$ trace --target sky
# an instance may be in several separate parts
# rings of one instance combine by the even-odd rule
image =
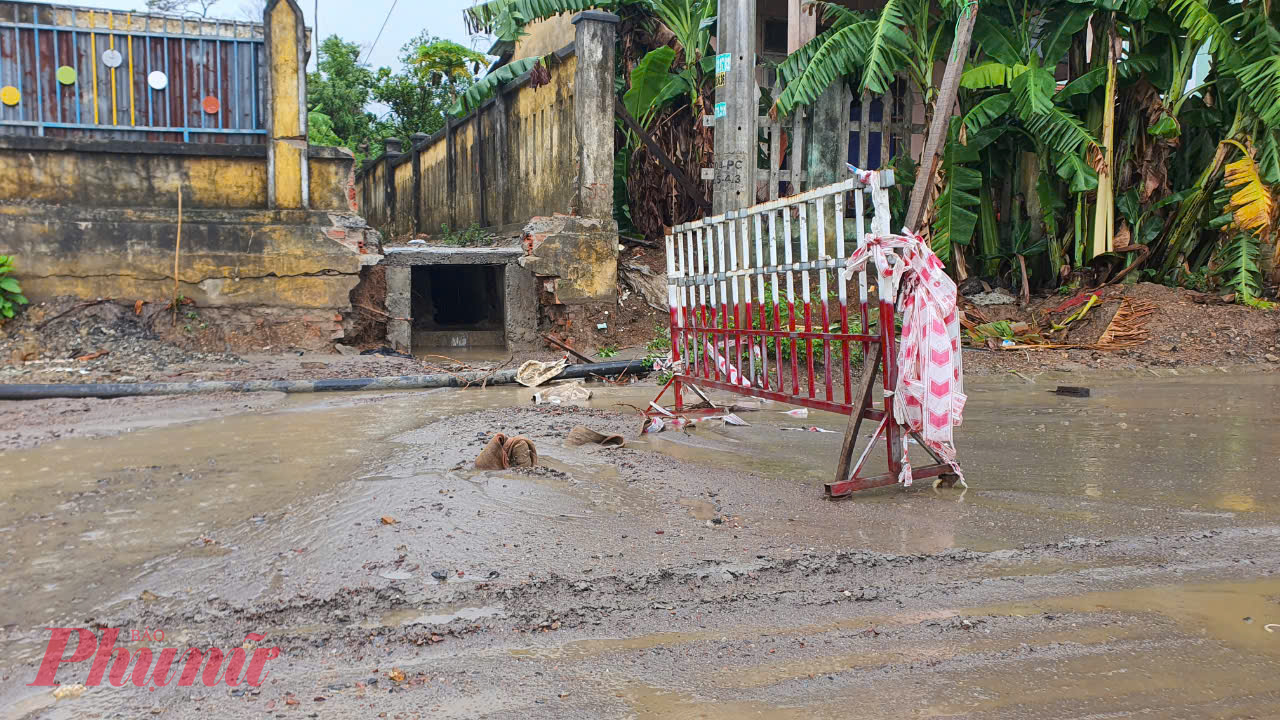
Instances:
[[[336,33],[347,41],[356,43],[365,49],[371,67],[388,66],[397,69],[400,46],[426,28],[434,35],[484,52],[491,45],[488,38],[473,38],[467,34],[462,14],[464,8],[473,4],[472,0],[318,0],[319,29],[322,39]],[[219,0],[211,9],[211,15],[242,20],[254,5],[254,0]],[[145,8],[145,0],[71,0],[68,4],[109,9],[140,11]],[[297,0],[305,16],[306,25],[314,29],[317,25],[317,0]],[[379,39],[378,34],[385,19],[387,23]],[[313,51],[310,68],[314,69],[315,57]]]

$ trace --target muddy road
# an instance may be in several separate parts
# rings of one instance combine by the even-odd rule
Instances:
[[[974,380],[958,442],[970,489],[889,488],[835,503],[822,498],[841,435],[785,430],[802,424],[842,432],[845,418],[816,412],[801,421],[770,408],[742,415],[749,425],[641,435],[633,409],[653,396],[653,386],[599,387],[587,408],[533,407],[525,388],[281,398],[148,426],[120,418],[120,435],[61,439],[31,430],[22,439],[39,446],[0,454],[0,718],[166,717],[606,718],[1091,717],[1276,717],[1280,704],[1280,421],[1275,414],[1280,375],[1179,371],[1179,377],[1066,375]],[[109,683],[57,693],[33,683],[51,628],[119,628],[125,649],[280,647],[261,686],[115,687]],[[537,443],[541,468],[481,472],[469,464],[492,432],[527,435]],[[628,437],[624,448],[567,447],[562,440],[576,424]],[[86,683],[90,661],[62,664],[59,683]],[[1091,398],[1060,397],[1048,392],[1057,383],[1092,386]],[[130,634],[159,631],[163,642],[133,642]],[[111,428],[90,408],[98,435]]]

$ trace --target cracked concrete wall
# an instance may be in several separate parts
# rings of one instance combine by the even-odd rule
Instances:
[[[298,315],[281,310],[306,311],[330,324],[334,316],[350,309],[349,293],[358,282],[361,268],[380,260],[380,239],[353,210],[353,159],[347,152],[313,148],[310,152],[311,209],[267,209],[267,149],[261,146],[178,145],[171,143],[99,142],[28,137],[0,137],[0,253],[14,255],[17,275],[33,301],[60,295],[167,303],[172,296],[179,190],[183,194],[182,231],[177,290],[201,308],[237,309],[237,318],[257,312],[267,324],[289,325]]]
[[[550,217],[533,218],[523,231],[523,241],[526,254],[519,259],[519,264],[543,280],[543,287],[549,291],[555,304],[615,303],[617,295],[617,227],[613,220],[558,215]]]

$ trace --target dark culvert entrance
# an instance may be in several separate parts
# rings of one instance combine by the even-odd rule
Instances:
[[[420,265],[412,267],[411,284],[411,304],[413,324],[413,344],[415,348],[444,347],[496,347],[505,345],[504,320],[504,265]]]

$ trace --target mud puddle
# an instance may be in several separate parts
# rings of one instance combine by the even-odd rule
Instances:
[[[460,662],[458,686],[505,676],[515,662],[524,681],[552,705],[534,704],[519,682],[472,701],[433,689],[433,704],[462,716],[697,717],[844,717],[853,698],[871,715],[1008,714],[1022,702],[1036,709],[1025,717],[1064,717],[1105,709],[1088,703],[1089,688],[1105,684],[1133,703],[1195,699],[1169,690],[1175,671],[1160,668],[1161,656],[1194,658],[1197,643],[1212,643],[1205,656],[1216,668],[1241,663],[1242,674],[1204,697],[1248,710],[1274,657],[1277,586],[1197,582],[1205,567],[1251,572],[1236,556],[1267,565],[1273,558],[1246,553],[1220,558],[1170,542],[1107,554],[1076,550],[1075,538],[1145,538],[1273,524],[1280,506],[1278,424],[1272,408],[1278,377],[1209,377],[1172,380],[1098,380],[1091,399],[1057,397],[1045,386],[974,383],[958,443],[970,490],[884,489],[836,503],[821,498],[847,419],[815,411],[798,420],[776,404],[740,415],[750,427],[700,422],[695,428],[641,436],[635,411],[657,392],[652,386],[596,386],[588,408],[532,408],[526,387],[290,398],[273,410],[5,453],[0,478],[1,590],[8,602],[0,648],[18,664],[37,656],[54,622],[82,626],[88,618],[167,618],[176,639],[244,629],[225,618],[242,615],[297,642],[289,684],[331,675],[321,664],[363,668],[401,634],[441,628],[499,628],[412,649],[435,659],[422,672],[437,675]],[[851,580],[846,570],[780,571],[788,562],[867,551],[922,556],[963,548],[1004,552],[941,580],[929,571],[886,579],[898,561],[881,559]],[[491,432],[526,434],[537,442],[543,468],[477,472],[469,464]],[[628,436],[625,449],[566,448],[563,437],[576,424]],[[905,706],[892,682],[902,674],[922,688]],[[1164,574],[1136,589],[1103,587],[1112,579]],[[1047,615],[1083,618],[1080,628],[1035,626]],[[967,628],[946,624],[959,612],[996,618]],[[870,602],[875,611],[837,615],[844,603]],[[1014,603],[1009,588],[1048,587]],[[607,683],[572,668],[611,669]],[[835,433],[784,431],[799,426],[823,427]],[[1052,688],[1027,678],[1062,677]],[[1067,548],[1057,555],[1026,548]]]

